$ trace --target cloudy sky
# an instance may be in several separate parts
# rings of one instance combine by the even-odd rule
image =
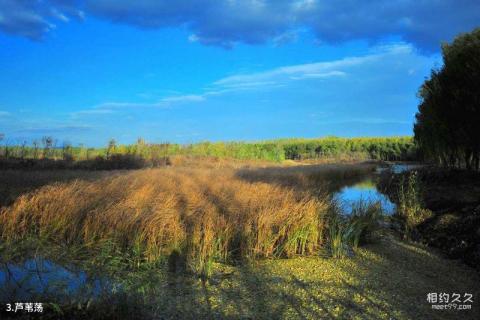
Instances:
[[[0,130],[12,141],[51,135],[61,140],[102,146],[111,136],[124,143],[134,142],[140,136],[151,142],[169,141],[185,143],[206,140],[256,140],[287,137],[410,135],[418,100],[415,93],[432,68],[441,65],[440,46],[443,41],[451,41],[459,32],[467,32],[480,25],[480,1],[458,0],[346,0],[338,1],[316,0],[136,0],[0,0]]]

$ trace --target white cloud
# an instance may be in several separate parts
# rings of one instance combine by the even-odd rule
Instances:
[[[188,95],[177,95],[169,96],[165,97],[158,101],[150,103],[124,102],[108,102],[102,103],[91,108],[70,113],[71,118],[75,118],[92,115],[95,116],[117,114],[125,110],[147,109],[156,108],[167,108],[171,107],[176,104],[183,104],[201,102],[205,100],[205,95],[198,95],[190,94]]]
[[[75,132],[81,132],[88,131],[94,128],[94,127],[90,125],[78,124],[65,124],[57,125],[51,124],[53,125],[42,125],[26,126],[20,129],[13,131],[18,134],[20,133],[25,134],[59,134]]]
[[[323,77],[333,77],[345,74],[339,68],[360,64],[372,59],[372,56],[367,56],[365,57],[359,57],[347,58],[340,60],[334,61],[313,63],[280,67],[275,69],[265,71],[256,73],[236,75],[230,76],[217,81],[213,84],[219,86],[229,87],[234,86],[254,86],[275,83],[280,80],[299,80],[314,74]]]
[[[340,77],[345,76],[348,74],[346,72],[340,71],[330,71],[332,72],[318,73],[306,73],[299,76],[294,76],[290,78],[293,80],[313,79],[324,79],[334,77]]]
[[[404,0],[347,0],[339,1],[317,0],[224,0],[143,0],[139,1],[123,0],[0,0],[0,30],[12,34],[37,39],[53,29],[55,21],[68,22],[72,17],[83,21],[85,14],[116,23],[126,24],[141,28],[149,29],[175,27],[187,28],[191,32],[190,41],[230,48],[239,42],[251,44],[264,43],[270,41],[279,44],[295,41],[295,30],[302,29],[310,30],[323,42],[335,43],[357,39],[377,41],[389,36],[398,36],[420,48],[430,51],[439,51],[441,41],[451,41],[456,34],[469,31],[478,26],[480,17],[480,2],[476,0],[424,0],[420,1]]]
[[[285,66],[261,72],[246,74],[232,75],[216,81],[213,85],[217,87],[232,89],[238,89],[264,87],[281,84],[286,82],[309,79],[324,79],[342,77],[347,75],[349,68],[362,65],[376,61],[387,56],[391,56],[412,53],[413,48],[409,45],[404,43],[396,43],[398,44],[383,45],[372,49],[369,55],[358,57],[349,57],[337,60],[304,64]]]
[[[111,114],[115,113],[115,111],[110,109],[106,109],[101,108],[97,109],[93,109],[83,110],[76,112],[72,113],[72,116],[76,116],[93,115],[98,115]]]
[[[294,31],[287,31],[273,38],[272,41],[275,46],[282,46],[282,45],[290,43],[295,42],[298,40],[298,32]]]
[[[70,16],[79,19],[83,19],[83,13],[75,7],[78,3],[67,0],[46,0],[40,1],[18,0],[0,0],[0,31],[29,38],[33,40],[40,40],[44,34],[56,29],[55,21],[60,21],[66,23],[70,21]]]
[[[169,104],[174,103],[181,103],[196,102],[200,102],[205,100],[205,97],[201,95],[196,95],[190,94],[192,95],[188,95],[172,96],[163,98],[160,102],[161,103],[165,103]]]
[[[369,55],[354,57],[348,57],[337,60],[319,62],[278,67],[260,72],[227,76],[214,82],[208,86],[199,94],[175,94],[167,96],[153,102],[106,102],[89,109],[72,113],[73,116],[98,115],[116,113],[120,110],[130,110],[146,108],[169,108],[176,105],[201,103],[209,98],[235,92],[253,90],[268,90],[285,87],[299,81],[321,81],[338,79],[346,77],[355,72],[354,67],[377,66],[379,62],[387,60],[391,61],[400,60],[404,57],[415,53],[411,45],[403,43],[395,43],[397,44],[382,45],[372,48]]]

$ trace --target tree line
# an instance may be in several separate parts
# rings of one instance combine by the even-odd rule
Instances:
[[[452,168],[464,168],[470,170],[480,170],[480,27],[469,33],[459,35],[451,44],[444,43],[442,47],[443,66],[432,70],[430,76],[421,87],[419,91],[420,103],[416,117],[414,128],[415,141],[426,158],[442,166]]]
[[[285,160],[301,160],[346,157],[361,159],[396,160],[416,160],[416,148],[411,137],[344,138],[330,137],[315,139],[284,139],[255,142],[201,142],[192,144],[148,143],[143,139],[139,138],[135,144],[119,144],[112,138],[104,148],[90,148],[83,145],[74,146],[68,142],[59,143],[54,137],[46,136],[38,140],[34,140],[30,143],[23,141],[14,144],[5,142],[5,135],[0,135],[0,139],[4,141],[3,145],[0,141],[0,159],[9,160],[49,160],[70,162],[75,161],[111,161],[142,160],[157,163],[165,162],[168,157],[177,155],[228,158],[248,160],[265,160],[278,162]]]

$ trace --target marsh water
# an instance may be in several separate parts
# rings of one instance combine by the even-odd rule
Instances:
[[[31,299],[36,297],[47,298],[53,298],[56,300],[66,300],[74,295],[77,301],[86,300],[93,298],[98,297],[105,288],[110,286],[107,280],[99,277],[90,278],[86,272],[60,265],[40,257],[36,257],[24,261],[21,263],[4,263],[0,268],[0,301],[14,301]]]
[[[384,214],[390,215],[395,212],[395,204],[390,201],[387,196],[378,191],[375,181],[375,176],[365,178],[363,181],[347,186],[345,186],[338,192],[335,195],[346,214],[350,213],[357,202],[370,203],[380,203],[382,209]]]
[[[378,166],[373,173],[363,176],[360,180],[352,184],[347,184],[344,186],[334,195],[341,205],[345,213],[351,212],[354,205],[359,202],[370,203],[379,202],[384,214],[391,215],[395,212],[396,207],[394,203],[389,200],[389,198],[378,190],[377,185],[378,180],[381,173],[387,170],[393,174],[397,174],[408,171],[414,170],[419,168],[423,165],[417,164],[396,163],[386,166]]]
[[[10,302],[38,297],[60,301],[75,297],[75,301],[85,301],[100,296],[102,292],[112,290],[112,286],[108,280],[95,276],[89,276],[84,270],[78,270],[40,258],[32,258],[19,263],[3,263],[0,267],[0,301]],[[383,194],[377,188],[377,181],[384,170],[390,170],[393,174],[416,169],[419,165],[405,164],[394,164],[389,166],[377,167],[375,171],[362,177],[353,183],[347,183],[333,195],[341,204],[346,213],[350,212],[353,205],[359,201],[380,203],[385,214],[393,214],[396,206]]]

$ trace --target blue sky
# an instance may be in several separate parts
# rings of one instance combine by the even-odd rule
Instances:
[[[480,4],[476,1],[422,0],[362,1],[348,0],[335,2],[323,0],[242,0],[152,1],[94,0],[0,0],[0,129],[12,143],[25,139],[29,140],[48,135],[77,144],[104,145],[110,137],[127,144],[142,136],[149,142],[167,141],[185,143],[207,140],[257,140],[288,137],[410,135],[418,102],[416,91],[432,68],[441,64],[439,48],[442,41],[451,41],[456,33],[469,31],[480,24]]]

